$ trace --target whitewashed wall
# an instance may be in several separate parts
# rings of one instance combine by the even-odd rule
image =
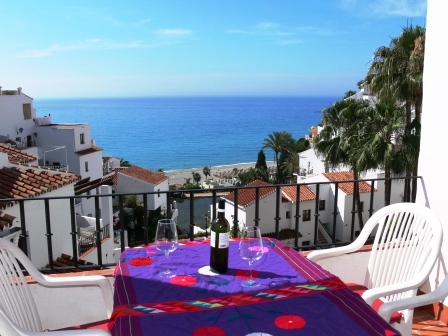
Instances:
[[[7,136],[14,141],[17,137],[26,138],[27,135],[32,135],[34,124],[33,120],[36,116],[36,112],[33,106],[33,99],[23,93],[19,95],[0,95],[0,135]],[[31,119],[24,120],[23,109],[23,104],[27,104],[31,104]],[[17,135],[18,128],[23,128],[23,132],[18,134]]]
[[[417,192],[418,202],[430,207],[438,216],[444,226],[444,241],[442,249],[442,257],[431,278],[430,284],[425,286],[423,290],[428,291],[436,286],[448,271],[448,214],[447,210],[448,198],[448,179],[446,175],[446,169],[448,165],[448,149],[446,145],[447,121],[446,78],[448,71],[448,46],[445,42],[448,36],[448,1],[428,0],[428,8],[426,28],[425,58],[424,71],[424,93],[422,113],[422,137],[421,141],[418,173],[423,177],[423,182]],[[446,298],[443,304],[448,305],[448,301]]]

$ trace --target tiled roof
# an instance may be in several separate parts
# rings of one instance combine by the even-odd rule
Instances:
[[[295,230],[288,228],[286,228],[279,231],[279,240],[295,239]],[[275,232],[268,232],[270,233],[262,234],[263,237],[265,237],[275,238]],[[299,231],[298,236],[299,238],[303,236],[302,235]]]
[[[113,185],[113,179],[114,175],[110,175],[110,176],[99,178],[94,180],[90,180],[90,177],[81,180],[76,183],[74,188],[75,192],[75,195],[81,195],[86,193],[103,185]]]
[[[68,175],[56,173],[51,173],[48,171],[41,171],[34,169],[24,169],[16,167],[9,168],[4,166],[0,171],[0,199],[4,198],[28,198],[38,196],[59,188],[68,184],[81,180],[81,175]],[[4,207],[12,204],[7,202],[3,202],[0,200],[0,207]]]
[[[102,148],[98,147],[94,145],[92,145],[91,148],[90,148],[76,152],[76,154],[80,155],[84,155],[100,151],[102,151]]]
[[[297,198],[297,187],[295,186],[283,186],[282,188],[281,186],[282,192],[282,196],[291,202],[295,202]],[[304,185],[300,185],[300,202],[304,201],[315,200],[316,196],[314,192],[308,187]]]
[[[154,185],[157,185],[168,179],[168,176],[161,172],[156,172],[142,168],[138,166],[131,166],[129,167],[121,167],[125,169],[121,169],[116,172],[118,173],[133,177],[146,182],[150,183]]]
[[[344,171],[340,172],[336,172],[326,173],[323,174],[328,180],[332,182],[345,181],[349,180],[350,181],[354,180],[353,172],[349,171]],[[349,195],[354,194],[354,185],[353,181],[348,183],[339,183],[338,186],[340,190]],[[366,182],[360,179],[358,184],[360,193],[366,193],[371,192],[371,185]]]
[[[0,152],[6,153],[8,156],[8,160],[12,163],[18,163],[23,164],[28,163],[34,161],[38,159],[38,156],[19,150],[13,147],[4,145],[5,144],[0,144]]]
[[[255,203],[256,197],[256,188],[249,188],[247,189],[240,189],[238,192],[238,204],[244,207],[246,207],[251,204]],[[273,186],[269,187],[259,188],[259,198],[261,199],[275,192],[276,188],[271,184],[260,180],[256,180],[246,185],[246,187],[254,186]],[[224,197],[229,201],[234,202],[235,193],[233,191]]]
[[[0,230],[3,231],[4,226],[11,227],[16,217],[13,216],[2,212],[1,210],[0,213]]]

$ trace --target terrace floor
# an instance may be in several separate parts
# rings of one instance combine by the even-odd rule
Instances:
[[[418,308],[414,310],[413,330],[412,335],[436,336],[448,335],[448,326],[445,324],[437,320],[433,316],[423,309],[418,309]]]

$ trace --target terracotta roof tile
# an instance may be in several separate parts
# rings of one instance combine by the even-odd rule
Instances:
[[[161,172],[156,172],[142,168],[138,166],[132,166],[128,167],[120,167],[124,169],[117,169],[117,175],[118,173],[133,177],[146,182],[150,183],[154,185],[157,185],[168,179],[168,176]]]
[[[256,188],[248,188],[246,189],[240,189],[238,192],[238,204],[244,207],[246,207],[251,204],[255,203],[256,197]],[[246,187],[267,186],[273,186],[269,187],[259,188],[259,198],[261,199],[275,192],[276,188],[271,184],[260,180],[256,180],[246,185]],[[234,202],[235,193],[233,191],[224,197],[229,201]]]
[[[89,154],[100,151],[102,151],[102,148],[98,147],[94,145],[92,145],[91,148],[90,148],[76,152],[76,154],[80,155],[84,155]]]
[[[6,153],[8,156],[8,160],[12,163],[18,163],[23,164],[28,163],[34,161],[38,159],[38,156],[19,150],[13,147],[4,145],[5,144],[0,144],[0,152]]]
[[[297,187],[295,186],[284,186],[280,189],[282,189],[282,196],[287,200],[291,202],[295,202],[297,198]],[[315,200],[316,196],[314,192],[308,187],[304,185],[300,185],[300,202],[304,201]]]
[[[68,175],[46,171],[41,171],[34,169],[24,169],[16,167],[9,168],[4,166],[0,171],[0,199],[4,198],[28,198],[42,195],[49,191],[54,190],[66,185],[79,181],[82,177],[79,175]],[[3,202],[0,200],[0,206],[13,205],[9,202]]]
[[[353,172],[349,171],[343,171],[341,172],[336,172],[326,173],[322,174],[331,182],[346,181],[350,181],[354,180]],[[339,183],[338,187],[342,191],[347,194],[354,194],[354,182],[349,182],[347,183]],[[360,193],[366,193],[371,192],[371,185],[359,178],[358,188]]]

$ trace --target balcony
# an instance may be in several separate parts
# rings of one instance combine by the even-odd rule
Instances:
[[[148,216],[148,199],[159,194],[166,199],[167,204],[174,205],[178,191],[160,191],[151,193],[45,197],[21,199],[1,199],[1,211],[7,212],[10,207],[18,207],[20,215],[17,219],[20,225],[3,230],[2,237],[19,239],[21,247],[26,254],[34,239],[27,228],[39,219],[27,217],[27,209],[38,203],[43,208],[45,229],[42,233],[46,238],[46,245],[41,249],[46,251],[48,264],[40,270],[46,273],[62,273],[53,276],[64,276],[65,272],[77,271],[81,274],[103,274],[112,282],[115,263],[104,261],[104,256],[108,253],[115,253],[115,259],[126,248],[127,234],[124,224],[124,198],[133,194],[142,197],[143,244],[151,244],[151,238],[148,234],[151,220]],[[342,198],[347,196],[338,191],[341,184],[353,185],[353,190],[358,190],[359,181],[348,181],[245,187],[232,187],[208,190],[212,204],[216,204],[218,197],[224,193],[233,193],[233,204],[240,204],[238,198],[250,190],[255,196],[254,213],[246,213],[246,220],[260,225],[267,222],[271,223],[267,230],[276,238],[280,238],[287,216],[284,205],[289,204],[282,195],[282,188],[292,188],[296,190],[296,198],[290,201],[290,228],[294,233],[287,243],[293,248],[306,254],[308,250],[324,248],[347,244],[356,238],[359,227],[357,220],[358,212],[354,194],[343,201],[348,212],[341,207]],[[34,283],[32,291],[36,292],[38,308],[47,311],[49,316],[53,316],[54,328],[61,328],[76,323],[70,320],[70,316],[76,316],[76,322],[83,318],[87,324],[90,318],[102,318],[95,315],[97,301],[94,294],[87,291],[79,292],[75,291],[61,292],[59,296],[70,302],[68,311],[56,311],[54,301],[57,297],[49,299],[45,289]],[[72,265],[60,266],[54,262],[59,251],[54,251],[54,231],[59,223],[52,215],[53,203],[63,203],[68,205],[71,213],[66,217],[70,219],[65,239],[71,244]],[[420,177],[364,180],[371,186],[370,192],[364,194],[364,207],[363,211],[365,220],[376,210],[383,206],[382,184],[390,179],[397,195],[402,195],[412,179],[420,179]],[[360,265],[366,264],[369,250],[367,245],[365,251],[351,254],[342,262],[324,264],[323,267],[338,275],[346,282],[363,282],[363,279],[357,279]],[[76,206],[87,200],[94,204],[94,225],[88,234],[80,235],[77,225]],[[107,222],[105,212],[102,206],[104,198],[119,205],[115,208],[119,216],[119,226],[115,228]],[[310,217],[304,220],[303,215],[308,208],[300,198],[301,192],[303,188],[308,188],[314,192],[315,198],[311,202]],[[415,335],[433,335],[429,331],[433,328],[439,332],[448,331],[445,325],[430,326],[419,322],[415,327]],[[179,213],[179,216],[189,216],[189,231],[185,239],[203,239],[194,237],[194,216],[196,211],[194,202],[190,202],[188,214]],[[238,228],[241,223],[241,207],[234,207],[232,216],[233,234],[238,235]],[[273,191],[271,203],[266,203],[266,198],[260,197],[268,187]],[[204,190],[187,190],[187,196],[191,200],[198,196]],[[82,262],[86,255],[95,256],[95,263],[89,265]],[[310,231],[309,243],[304,244],[303,236],[307,226]],[[164,216],[171,217],[176,208],[169,205]],[[423,319],[428,323],[437,324],[429,314]],[[210,215],[213,219],[216,215],[216,208],[212,207]],[[421,320],[422,313],[415,313],[415,320]],[[344,234],[339,233],[342,217]],[[326,199],[326,207],[322,208],[322,201]],[[332,220],[323,222],[325,215]],[[330,190],[337,191],[331,195],[326,194]],[[89,308],[80,308],[79,302],[83,302],[83,306]],[[324,242],[318,236],[324,236]]]

